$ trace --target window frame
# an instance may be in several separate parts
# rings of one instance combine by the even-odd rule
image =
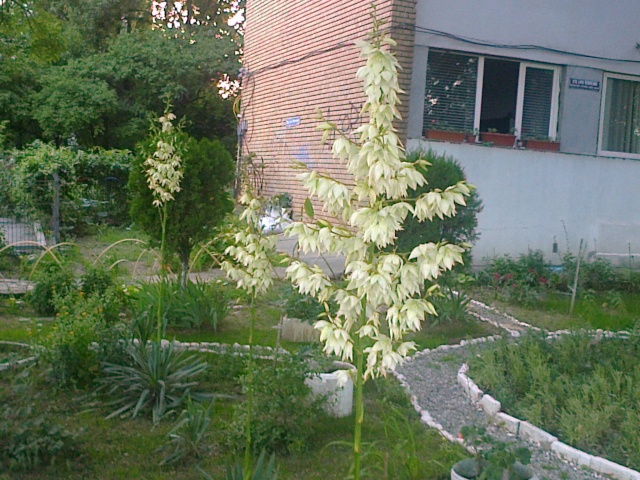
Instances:
[[[516,138],[519,140],[521,135],[523,113],[526,72],[526,68],[535,68],[553,70],[553,83],[551,95],[551,102],[548,137],[550,141],[557,141],[558,135],[558,125],[560,89],[562,66],[544,63],[532,62],[510,57],[501,57],[477,54],[473,52],[466,52],[444,49],[435,49],[439,52],[445,52],[458,53],[477,56],[478,60],[477,68],[476,91],[473,128],[476,135],[480,134],[480,128],[482,104],[482,96],[484,85],[484,64],[486,58],[494,58],[503,60],[507,60],[519,63],[519,70],[516,103],[515,119],[514,124]]]
[[[605,119],[605,114],[607,94],[607,90],[609,87],[609,78],[637,82],[635,83],[640,83],[640,76],[613,73],[609,72],[603,72],[603,86],[601,96],[600,117],[598,133],[597,155],[600,156],[624,158],[640,160],[640,153],[631,153],[605,150],[603,147],[603,139]]]

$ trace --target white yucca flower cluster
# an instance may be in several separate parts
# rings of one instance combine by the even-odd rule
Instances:
[[[183,176],[182,168],[182,159],[177,147],[176,130],[172,122],[176,118],[174,114],[166,111],[164,115],[157,120],[161,125],[161,129],[157,136],[156,150],[152,155],[145,160],[144,165],[148,184],[154,196],[153,205],[159,208],[175,198],[173,195],[181,190],[180,186],[180,182]]]
[[[370,120],[353,132],[341,133],[334,124],[324,120],[320,127],[325,142],[331,134],[338,134],[331,150],[334,156],[344,161],[353,179],[353,185],[347,185],[319,172],[306,169],[300,176],[305,186],[323,205],[326,216],[341,219],[344,225],[334,225],[329,221],[312,218],[308,221],[293,223],[288,230],[289,235],[298,237],[300,249],[304,252],[328,252],[344,254],[346,259],[345,274],[346,286],[337,285],[318,267],[295,260],[287,270],[288,276],[301,292],[312,295],[325,304],[332,298],[339,308],[333,313],[326,306],[327,316],[314,325],[320,330],[325,352],[337,355],[346,361],[353,361],[354,348],[359,348],[366,357],[365,378],[382,374],[394,369],[415,348],[414,343],[402,341],[405,333],[419,330],[426,315],[436,315],[434,307],[427,299],[436,286],[424,293],[425,281],[434,282],[441,273],[462,262],[463,246],[441,243],[421,244],[406,256],[386,250],[393,245],[407,215],[413,215],[421,221],[455,215],[457,205],[464,205],[472,187],[462,181],[444,190],[434,190],[415,199],[407,199],[408,191],[424,184],[426,180],[416,167],[427,162],[407,163],[404,150],[393,126],[393,121],[400,118],[398,110],[398,62],[388,49],[396,43],[376,27],[368,40],[357,43],[367,63],[357,71],[357,77],[363,81],[366,98],[363,111]]]
[[[258,221],[263,211],[262,202],[247,191],[243,194],[238,201],[246,207],[239,218],[244,225],[227,239],[231,244],[225,251],[225,259],[222,263],[222,268],[230,279],[236,282],[237,286],[253,295],[265,293],[273,283],[272,260],[275,254],[277,239],[275,235],[264,235]]]

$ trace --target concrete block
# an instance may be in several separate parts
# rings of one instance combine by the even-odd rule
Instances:
[[[469,395],[470,384],[471,380],[463,373],[459,372],[457,375],[458,384],[461,386],[467,396]]]
[[[473,381],[469,381],[471,382],[469,388],[469,398],[470,398],[472,402],[476,403],[483,397],[484,393]]]
[[[558,456],[577,464],[581,466],[590,466],[592,456],[584,452],[559,441],[551,443],[551,450],[555,452]]]
[[[498,414],[501,410],[501,403],[493,398],[492,396],[486,394],[480,399],[479,404],[483,409],[486,414],[493,417]]]
[[[520,428],[519,432],[520,436],[534,442],[539,443],[542,447],[546,449],[550,448],[551,444],[557,441],[557,437],[556,437],[526,421],[520,421]]]
[[[506,430],[513,434],[518,435],[521,421],[518,419],[502,412],[500,412],[495,416],[497,423],[503,425]]]
[[[312,327],[313,325],[305,321],[294,318],[289,318],[285,316],[281,321],[281,331],[282,339],[285,340],[295,342],[314,342],[319,340],[320,332]]]
[[[349,377],[344,385],[340,386],[339,377],[334,371],[333,373],[323,373],[311,378],[306,379],[305,382],[311,389],[313,394],[317,396],[326,396],[327,400],[324,407],[328,414],[337,417],[342,417],[350,415],[352,411],[353,401],[353,380]]]
[[[618,464],[600,457],[592,456],[590,464],[590,468],[595,471],[603,474],[612,476],[618,480],[640,480],[640,473]]]

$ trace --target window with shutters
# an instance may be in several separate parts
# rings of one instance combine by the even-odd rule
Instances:
[[[601,120],[600,143],[599,153],[632,158],[640,158],[640,78],[621,75],[607,74],[605,78],[604,87],[604,100],[602,106]]]
[[[480,133],[484,132],[511,133],[522,139],[557,140],[557,124],[560,68],[555,66],[473,55],[433,49],[429,52],[425,98],[424,130],[448,130]]]

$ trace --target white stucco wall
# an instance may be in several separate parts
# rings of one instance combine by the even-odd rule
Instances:
[[[640,51],[635,46],[640,40],[638,33],[638,20],[640,16],[640,0],[561,0],[417,0],[416,45],[456,49],[566,65],[582,66],[629,73],[639,73],[640,64],[624,62],[611,62],[592,58],[561,54],[534,48],[520,49],[499,48],[485,44],[523,45],[547,48],[596,57],[640,61]],[[449,37],[439,36],[419,31],[423,27],[447,33]],[[451,36],[459,36],[477,42],[474,44],[457,40]]]
[[[516,256],[530,249],[541,249],[547,258],[555,263],[559,263],[559,255],[552,252],[553,242],[557,242],[560,255],[567,250],[567,235],[570,249],[576,254],[581,239],[588,243],[588,251],[603,254],[627,254],[629,249],[640,257],[640,161],[572,154],[539,152],[465,144],[452,144],[441,142],[428,142],[414,139],[408,141],[407,149],[430,148],[439,153],[445,153],[457,159],[465,170],[469,182],[475,184],[485,207],[478,218],[480,238],[474,248],[474,264],[482,266],[484,258],[506,253]]]

